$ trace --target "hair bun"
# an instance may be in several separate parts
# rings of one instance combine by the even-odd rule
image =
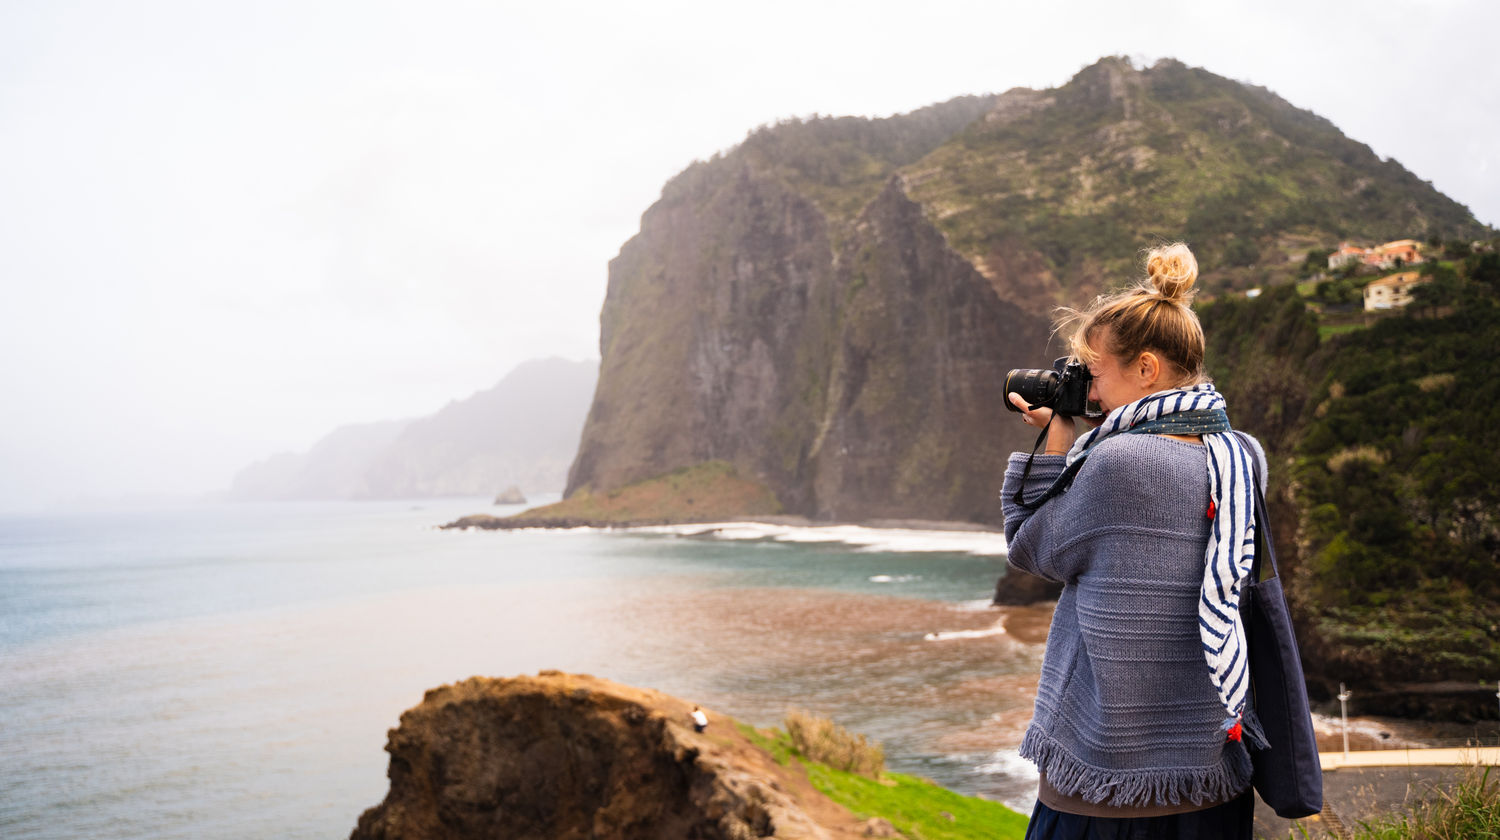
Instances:
[[[1146,265],[1149,282],[1165,300],[1185,303],[1192,295],[1192,290],[1198,275],[1198,266],[1194,256],[1186,244],[1180,242],[1151,249],[1147,255]]]

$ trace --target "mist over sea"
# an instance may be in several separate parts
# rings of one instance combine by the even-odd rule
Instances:
[[[1002,629],[1007,612],[986,606],[1004,564],[1003,542],[995,535],[762,527],[719,530],[453,532],[432,526],[491,507],[483,499],[410,502],[237,504],[142,511],[0,516],[0,836],[8,838],[321,838],[345,836],[386,791],[385,731],[430,688],[474,675],[510,676],[554,667],[673,693],[759,725],[775,725],[791,705],[823,714],[885,743],[891,768],[1027,808],[1036,776],[1013,753],[1029,714],[1043,646]]]

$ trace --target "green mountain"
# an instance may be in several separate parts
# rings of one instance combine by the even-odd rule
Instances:
[[[1140,249],[1159,239],[1185,239],[1196,248],[1209,294],[1292,279],[1309,250],[1346,239],[1483,235],[1486,231],[1467,210],[1318,117],[1259,89],[1168,60],[1141,71],[1122,58],[1105,58],[1057,89],[962,98],[887,119],[815,118],[761,128],[730,152],[693,165],[668,183],[611,265],[602,316],[599,384],[569,476],[567,495],[603,493],[706,462],[728,462],[738,475],[763,482],[785,511],[824,519],[921,518],[1000,523],[996,493],[1007,455],[1032,443],[1004,409],[1002,382],[1007,369],[1048,364],[1051,307],[1084,302],[1099,289],[1133,279]]]
[[[1329,247],[1344,239],[1382,241],[1435,234],[1477,236],[1485,231],[1468,212],[1392,160],[1384,160],[1319,116],[1294,106],[1270,92],[1167,59],[1141,72],[1124,59],[1106,58],[1082,71],[1064,87],[1047,91],[1013,90],[992,110],[907,172],[910,190],[956,249],[993,279],[1002,296],[1016,273],[1040,274],[1053,303],[1071,304],[1132,274],[1139,249],[1159,239],[1188,240],[1204,267],[1207,292],[1244,288],[1288,277],[1312,247]]]

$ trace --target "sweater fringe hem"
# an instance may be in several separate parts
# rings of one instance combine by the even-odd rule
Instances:
[[[1228,801],[1246,790],[1251,783],[1252,769],[1248,755],[1241,744],[1229,742],[1227,760],[1211,768],[1185,768],[1118,771],[1094,767],[1077,759],[1058,742],[1038,730],[1032,729],[1026,733],[1019,750],[1021,756],[1034,762],[1046,775],[1049,785],[1065,795],[1076,795],[1091,803],[1124,806],[1199,804]]]

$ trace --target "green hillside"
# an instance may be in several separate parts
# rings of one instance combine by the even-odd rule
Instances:
[[[1202,308],[1214,373],[1241,426],[1262,436],[1272,454],[1281,556],[1287,561],[1309,671],[1322,679],[1324,692],[1340,681],[1377,689],[1399,684],[1452,681],[1480,687],[1500,671],[1500,454],[1500,428],[1491,417],[1500,394],[1493,353],[1500,344],[1500,255],[1492,251],[1424,268],[1434,281],[1416,290],[1416,301],[1404,309],[1318,340],[1318,316],[1289,285],[1252,300],[1224,300]]]
[[[1431,234],[1477,236],[1485,231],[1466,210],[1392,160],[1384,160],[1325,120],[1266,91],[1167,59],[1140,71],[1123,58],[1105,58],[1056,90],[1011,92],[1009,109],[1002,106],[908,169],[912,195],[926,206],[955,249],[978,264],[1019,248],[1034,251],[1059,281],[1059,302],[1070,302],[1103,282],[1131,275],[1138,250],[1162,238],[1188,240],[1206,268],[1205,283],[1210,292],[1255,285],[1287,277],[1309,248],[1350,238],[1379,241]]]

